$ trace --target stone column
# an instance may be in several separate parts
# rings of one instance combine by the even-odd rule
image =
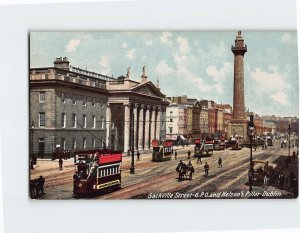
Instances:
[[[138,132],[138,149],[141,150],[145,147],[143,147],[144,131],[144,126],[143,128],[144,120],[144,106],[143,103],[140,107],[139,113]]]
[[[107,103],[106,108],[106,143],[105,147],[107,148],[110,148],[110,144],[111,128],[111,104]]]
[[[124,151],[126,154],[129,148],[130,136],[130,103],[124,103],[125,110],[124,119]]]
[[[133,111],[134,123],[134,135],[133,139],[134,147],[135,151],[138,147],[137,142],[137,132],[138,128],[137,115],[138,115],[137,112],[138,104],[135,104],[134,107]]]
[[[149,146],[150,142],[149,141],[149,131],[150,121],[149,123],[150,119],[150,106],[148,105],[146,109],[145,120],[145,146],[144,144],[145,148],[146,149],[150,149]]]
[[[151,131],[150,138],[150,142],[151,144],[152,140],[156,138],[155,130],[156,118],[155,119],[156,113],[155,115],[156,111],[156,107],[154,107],[152,108],[151,119]]]
[[[156,110],[157,115],[156,116],[156,139],[160,140],[161,123],[161,110],[159,106]]]

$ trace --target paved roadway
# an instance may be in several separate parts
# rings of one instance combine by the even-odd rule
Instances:
[[[130,162],[131,157],[124,157],[122,165],[122,189],[114,192],[94,197],[92,199],[99,199],[158,198],[250,198],[254,195],[259,195],[266,191],[266,198],[276,198],[281,197],[292,198],[291,189],[286,182],[284,186],[284,190],[279,190],[277,181],[267,185],[254,186],[252,196],[246,191],[250,189],[247,185],[250,153],[250,149],[246,148],[237,151],[228,149],[224,151],[215,151],[211,158],[202,158],[202,164],[196,164],[196,158],[190,158],[195,169],[195,173],[192,180],[177,181],[178,175],[175,169],[180,160],[188,163],[187,154],[188,149],[193,152],[193,146],[183,148],[178,147],[178,158],[163,162],[151,162],[151,154],[142,154],[140,161],[135,161],[135,174],[129,174]],[[57,160],[54,165],[46,165],[49,161],[39,165],[32,173],[32,178],[36,177],[42,174],[46,178],[45,189],[46,194],[41,197],[41,199],[73,199],[72,194],[72,177],[74,170],[72,163],[74,161],[70,160],[64,163],[64,171],[58,171],[58,164]],[[288,169],[284,169],[283,162],[289,150],[280,148],[280,145],[278,141],[274,146],[270,147],[266,150],[259,149],[253,152],[253,160],[261,160],[268,161],[275,169],[275,173],[282,172],[287,177],[292,169],[298,178],[298,160],[292,162]],[[204,176],[204,165],[207,161],[210,167],[208,176]],[[220,156],[223,161],[223,167],[218,169],[218,159]]]

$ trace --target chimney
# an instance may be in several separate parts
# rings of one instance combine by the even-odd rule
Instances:
[[[69,62],[67,57],[61,58],[63,57],[58,57],[60,58],[56,58],[54,62],[54,67],[57,68],[68,70],[70,69],[70,62]]]

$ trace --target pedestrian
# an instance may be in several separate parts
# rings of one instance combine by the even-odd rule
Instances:
[[[218,165],[219,168],[222,167],[222,160],[220,156],[219,158],[218,163],[219,167]]]
[[[188,159],[190,159],[191,153],[189,149],[188,152]]]
[[[195,171],[193,166],[190,160],[189,163],[187,165],[187,169],[189,172],[189,180],[192,180],[192,176]]]
[[[61,157],[59,159],[59,170],[63,170],[63,161]]]
[[[296,159],[296,152],[294,150],[293,153],[292,157],[295,162]]]
[[[206,177],[207,175],[208,177],[209,167],[209,166],[207,162],[206,163],[204,167]]]
[[[141,160],[140,159],[140,153],[138,149],[137,154],[137,161]]]
[[[177,150],[175,150],[175,155],[174,153],[175,159],[176,161],[177,159]]]
[[[279,183],[280,189],[283,189],[284,179],[285,179],[283,174],[281,172],[278,177],[278,181]]]
[[[202,156],[202,154],[201,151],[197,158],[197,165],[198,163],[202,164],[201,158]]]
[[[268,173],[266,173],[264,177],[264,185],[268,185],[269,178],[268,177]]]
[[[41,194],[44,194],[44,188],[45,178],[42,176],[40,176],[38,182],[39,180],[39,188],[41,192]]]
[[[33,170],[34,170],[34,161],[35,160],[31,159],[30,164],[30,169]]]

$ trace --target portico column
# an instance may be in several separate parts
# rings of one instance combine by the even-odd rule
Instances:
[[[106,105],[106,143],[105,147],[108,148],[110,148],[110,142],[111,126],[111,106],[108,102]]]
[[[149,131],[150,121],[149,123],[150,117],[150,106],[148,105],[146,109],[145,120],[145,149],[149,149]]]
[[[155,125],[156,121],[155,116],[155,112],[156,108],[154,107],[152,108],[151,121],[151,131],[150,138],[150,142],[151,144],[152,140],[156,138],[155,131]]]
[[[137,132],[138,128],[137,130],[138,125],[136,124],[138,124],[137,121],[137,110],[138,104],[135,104],[134,107],[133,111],[134,123],[134,133],[133,131],[134,135],[133,140],[134,145],[134,149],[137,149],[138,148],[137,141]]]
[[[124,103],[125,110],[124,119],[124,151],[126,154],[129,148],[130,130],[130,103]]]
[[[159,106],[156,110],[157,113],[156,118],[157,116],[156,121],[156,139],[159,140],[160,140],[161,123],[161,110]]]
[[[138,149],[141,150],[144,148],[143,145],[144,132],[143,128],[144,118],[144,106],[143,103],[140,107],[139,114],[139,120],[138,125],[139,123],[138,130]]]

